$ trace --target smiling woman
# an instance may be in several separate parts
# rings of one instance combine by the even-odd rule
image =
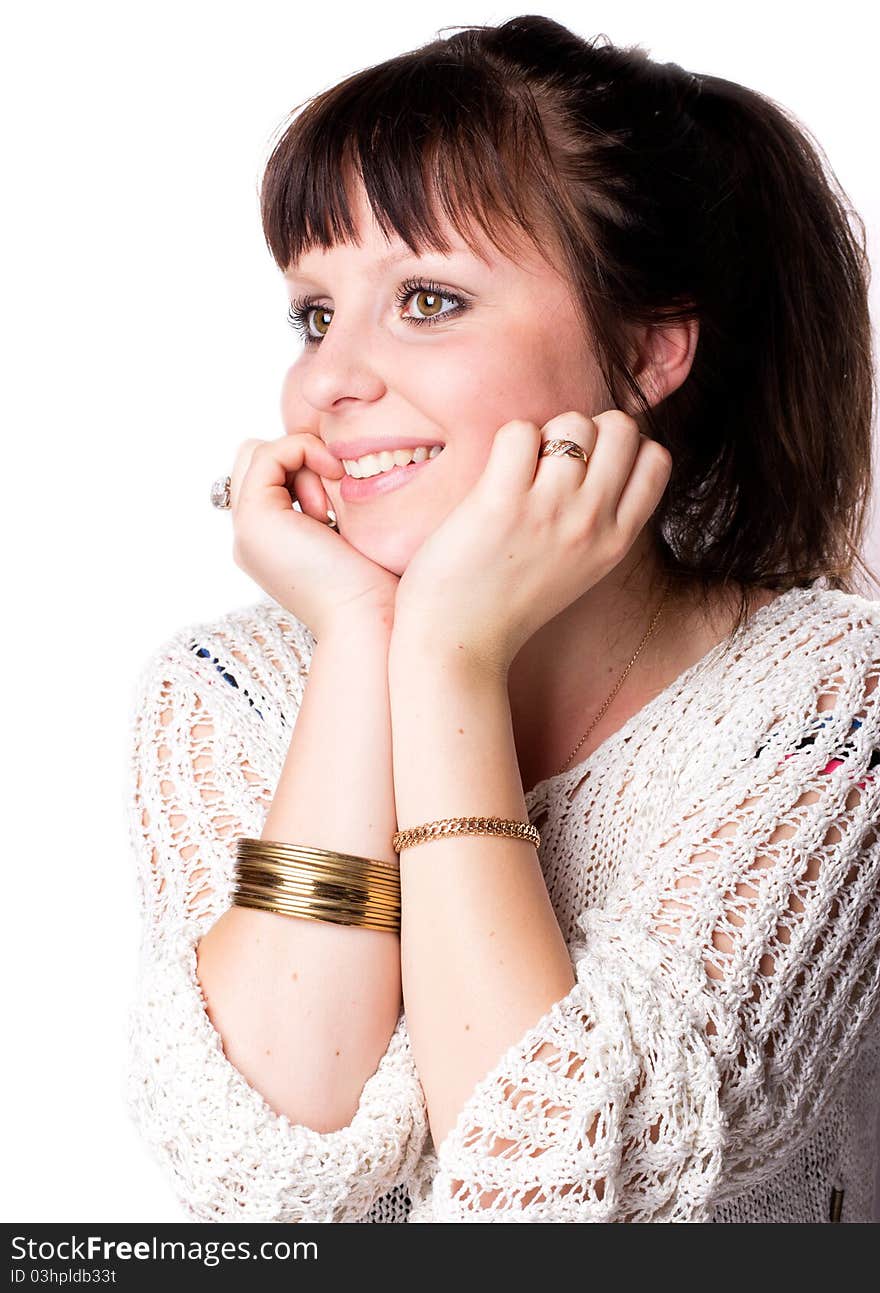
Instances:
[[[731,81],[652,62],[641,50],[581,40],[546,18],[466,30],[353,75],[294,111],[269,156],[260,192],[266,242],[279,268],[327,262],[313,251],[344,251],[372,233],[370,255],[351,261],[351,292],[362,275],[376,310],[376,273],[393,274],[403,257],[424,258],[430,277],[393,284],[400,309],[406,292],[457,295],[439,267],[467,266],[481,288],[500,255],[546,277],[523,299],[507,282],[462,320],[469,296],[438,314],[425,298],[410,305],[406,326],[431,318],[425,341],[461,339],[458,362],[480,332],[501,356],[487,369],[488,345],[469,357],[497,428],[516,409],[544,420],[561,407],[623,408],[672,455],[677,470],[649,524],[665,574],[708,607],[722,577],[742,591],[736,626],[744,624],[762,586],[780,588],[827,573],[842,588],[858,555],[868,508],[873,381],[868,334],[865,229],[802,124],[765,96]],[[544,352],[525,358],[501,340],[525,327],[523,310],[543,313],[548,344],[555,350],[566,333],[587,343],[552,406],[520,391],[506,404],[492,398],[523,373],[530,384]],[[671,326],[698,320],[699,341],[687,381],[656,399],[637,365],[641,329]],[[303,327],[323,337],[331,319],[301,305]],[[461,388],[453,417],[470,417],[476,391]],[[432,393],[451,405],[441,368]],[[822,429],[836,426],[833,447]]]
[[[854,582],[870,491],[873,382],[865,257],[840,191],[802,125],[759,92],[529,17],[459,32],[352,75],[298,110],[271,150],[260,193],[265,238],[290,293],[289,318],[304,342],[283,383],[284,437],[243,445],[228,488],[237,560],[269,597],[174,635],[144,667],[133,716],[130,806],[145,926],[141,981],[131,1017],[130,1109],[192,1219],[281,1221],[870,1221],[876,1148],[866,1133],[880,1093],[880,610]]]
[[[311,338],[288,374],[282,402],[286,427],[312,429],[342,461],[417,447],[444,446],[438,466],[395,470],[388,458],[368,465],[392,469],[370,483],[356,484],[350,477],[322,484],[343,536],[382,568],[401,576],[414,552],[438,526],[485,467],[496,431],[514,413],[543,421],[565,405],[599,411],[607,397],[595,360],[586,342],[568,281],[520,236],[514,257],[502,255],[474,231],[468,244],[442,216],[443,248],[414,253],[396,236],[390,240],[397,257],[393,261],[362,184],[353,182],[349,208],[357,223],[358,239],[326,249],[316,246],[292,259],[284,275],[290,289],[310,286],[295,306]],[[447,308],[433,288],[466,305]],[[407,273],[417,264],[425,269],[420,277]]]

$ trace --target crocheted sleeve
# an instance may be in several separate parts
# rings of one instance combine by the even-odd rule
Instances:
[[[428,1130],[424,1098],[410,1050],[403,1011],[377,1070],[367,1079],[351,1124],[326,1133],[293,1123],[275,1111],[225,1055],[220,1034],[214,1029],[196,973],[198,940],[230,904],[234,880],[234,845],[239,835],[259,836],[278,778],[290,727],[269,739],[270,724],[280,722],[271,698],[260,697],[258,714],[215,672],[180,643],[159,652],[148,664],[135,691],[132,722],[129,810],[142,922],[136,993],[129,1008],[129,1042],[125,1086],[127,1108],[141,1135],[168,1178],[188,1219],[203,1221],[357,1221],[383,1219],[382,1197],[407,1178],[418,1159]],[[286,709],[302,698],[286,695]]]
[[[715,1204],[776,1173],[817,1129],[880,1006],[880,779],[871,770],[879,760],[880,630],[872,626],[824,644],[795,680],[793,664],[768,664],[793,680],[776,689],[780,712],[768,715],[763,737],[728,768],[711,748],[693,751],[711,782],[688,799],[694,810],[660,826],[643,855],[622,867],[604,904],[582,911],[570,948],[576,982],[478,1084],[439,1149],[431,1199],[432,1220],[618,1222],[705,1221]]]

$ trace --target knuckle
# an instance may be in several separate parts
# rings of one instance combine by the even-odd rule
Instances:
[[[672,456],[668,449],[664,446],[659,444],[659,442],[654,441],[655,450],[655,455],[658,456],[665,470],[671,473],[673,463]]]
[[[641,435],[638,423],[635,418],[619,409],[609,409],[595,416],[594,420],[604,428],[614,428],[617,433],[627,431]]]
[[[657,442],[649,439],[646,444],[641,446],[647,460],[649,468],[655,478],[665,483],[671,475],[672,467],[672,457],[668,450]]]
[[[537,429],[537,424],[527,419],[516,418],[510,420],[502,425],[499,429],[502,432],[506,432],[509,434],[518,433],[527,430],[533,431]]]
[[[256,448],[266,442],[253,438],[243,440],[239,446],[236,457],[236,462],[247,462],[253,454]]]
[[[545,425],[545,429],[552,429],[554,433],[563,431],[569,427],[573,430],[582,430],[594,420],[587,415],[575,410],[568,410],[550,419]]]

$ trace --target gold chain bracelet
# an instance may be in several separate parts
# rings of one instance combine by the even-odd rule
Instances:
[[[534,825],[495,816],[450,818],[442,819],[396,832],[392,840],[392,849],[398,853],[415,844],[431,839],[450,835],[467,834],[498,835],[524,839],[532,843],[536,849],[540,847],[540,834]]]

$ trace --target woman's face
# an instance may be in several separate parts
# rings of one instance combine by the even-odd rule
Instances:
[[[416,550],[473,487],[487,462],[496,430],[518,417],[540,424],[572,408],[593,416],[604,409],[605,387],[582,333],[568,286],[523,240],[522,255],[511,261],[486,242],[479,247],[489,264],[474,256],[450,226],[444,231],[454,250],[449,256],[431,252],[415,258],[401,240],[385,241],[360,188],[357,215],[361,246],[342,245],[307,252],[285,276],[291,300],[308,297],[304,326],[313,338],[287,372],[281,397],[285,432],[310,427],[331,447],[344,440],[411,436],[445,444],[442,452],[397,489],[357,500],[341,498],[341,481],[322,479],[341,533],[358,551],[400,576]],[[402,287],[408,278],[427,284],[425,289]],[[406,256],[384,265],[388,256]]]

